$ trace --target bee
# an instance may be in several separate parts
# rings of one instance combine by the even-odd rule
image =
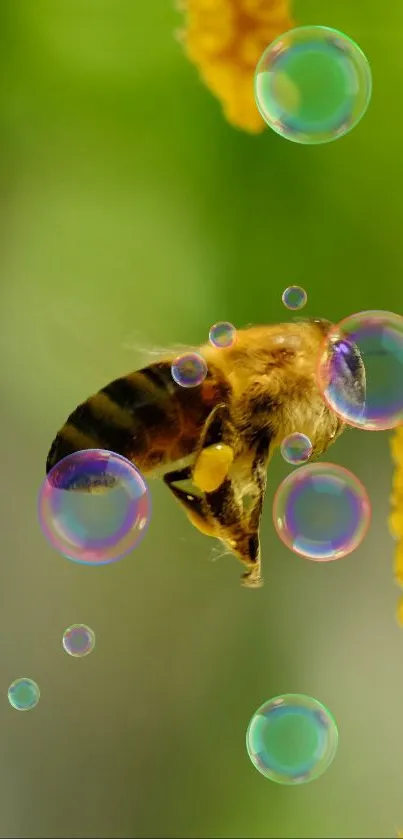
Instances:
[[[217,348],[207,343],[198,350],[207,363],[207,374],[202,383],[194,388],[183,388],[173,380],[171,369],[174,356],[164,357],[140,370],[114,380],[77,407],[70,415],[52,443],[46,463],[47,474],[62,458],[79,450],[101,448],[123,455],[147,477],[160,477],[182,507],[191,523],[203,534],[219,539],[243,564],[242,584],[255,589],[263,584],[259,533],[269,460],[286,435],[297,431],[310,437],[313,457],[323,454],[344,430],[344,423],[326,404],[318,388],[316,371],[319,355],[333,326],[329,321],[313,319],[275,325],[254,326],[237,332],[235,344],[227,348]],[[365,401],[365,371],[358,347],[332,337],[328,353],[335,356],[338,388],[347,399],[361,403]]]

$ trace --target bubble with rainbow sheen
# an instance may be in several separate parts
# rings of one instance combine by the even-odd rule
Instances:
[[[278,535],[287,547],[296,553],[314,561],[327,561],[339,559],[353,552],[365,538],[371,520],[371,507],[368,495],[363,485],[353,473],[335,464],[329,463],[314,463],[302,466],[288,475],[282,482],[276,492],[273,504],[273,522]]]
[[[60,554],[78,563],[98,566],[119,560],[137,547],[145,535],[151,516],[151,502],[149,490],[140,472],[129,460],[118,454],[101,449],[89,449],[76,452],[59,461],[49,472],[40,490],[38,502],[38,512],[41,529],[48,541]]]
[[[14,680],[8,689],[8,699],[11,706],[15,709],[21,711],[27,711],[36,707],[40,698],[40,690],[36,682],[29,678],[24,677]]]
[[[196,352],[188,352],[177,357],[173,362],[171,368],[172,377],[177,384],[185,388],[190,388],[198,386],[203,382],[207,374],[207,364],[203,356]]]
[[[92,629],[90,629],[86,624],[74,624],[66,629],[63,635],[62,644],[65,651],[70,655],[77,658],[79,657],[83,657],[91,653],[95,645],[95,635]]]
[[[297,285],[292,285],[285,289],[282,295],[282,301],[286,308],[292,311],[297,311],[301,309],[306,305],[307,301],[307,294],[305,290],[301,287]]]
[[[211,327],[209,333],[209,340],[211,344],[217,348],[228,348],[233,346],[236,340],[236,328],[231,323],[223,321],[224,322],[218,322]]]
[[[395,428],[403,423],[403,317],[397,314],[380,310],[369,310],[350,315],[331,329],[326,338],[319,359],[317,380],[319,388],[329,407],[347,424],[368,431],[380,431]],[[346,376],[350,378],[351,386],[346,388]]]
[[[255,768],[268,779],[277,783],[287,785],[295,785],[309,782],[318,778],[328,769],[336,754],[338,742],[338,730],[335,720],[327,708],[317,700],[311,697],[299,694],[286,694],[272,698],[259,707],[252,717],[247,730],[246,741],[248,754]]]
[[[257,65],[255,73],[255,99],[262,118],[275,132],[287,139],[299,144],[316,144],[327,143],[343,136],[356,126],[365,113],[370,102],[372,89],[372,76],[369,62],[361,49],[351,38],[335,29],[323,26],[309,25],[290,30],[277,38],[266,48]]]
[[[283,459],[288,463],[292,465],[299,465],[305,463],[311,456],[313,449],[310,439],[304,434],[298,432],[294,432],[289,435],[282,441],[280,449]]]

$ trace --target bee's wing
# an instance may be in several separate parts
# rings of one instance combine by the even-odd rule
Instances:
[[[129,337],[122,342],[122,348],[136,355],[144,365],[157,360],[167,358],[172,358],[183,353],[195,351],[197,347],[184,344],[173,344],[169,346],[162,346],[154,345],[146,339],[140,330],[135,330]]]

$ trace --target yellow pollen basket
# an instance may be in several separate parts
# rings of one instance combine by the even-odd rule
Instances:
[[[219,488],[227,476],[234,459],[234,453],[232,448],[225,444],[215,444],[202,450],[197,458],[194,468],[192,477],[194,485],[203,492],[212,493]]]

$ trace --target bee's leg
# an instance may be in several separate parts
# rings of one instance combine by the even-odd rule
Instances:
[[[265,486],[265,472],[258,468],[261,460],[265,463],[265,459],[260,456],[256,463],[255,475],[256,485],[256,496],[252,509],[245,520],[243,506],[235,491],[231,480],[227,477],[218,489],[213,492],[206,493],[201,497],[174,486],[175,482],[191,479],[192,472],[191,467],[169,473],[164,476],[164,481],[184,509],[191,523],[203,534],[218,538],[230,548],[242,563],[246,569],[242,579],[244,585],[250,587],[260,587],[263,583],[261,575],[261,560],[259,534],[259,526]]]
[[[216,536],[215,525],[210,519],[205,503],[204,497],[200,497],[189,491],[186,491],[174,485],[176,482],[190,480],[192,476],[192,468],[189,466],[182,469],[170,472],[164,475],[163,480],[166,485],[184,509],[187,516],[190,521],[203,535]]]
[[[183,507],[191,523],[203,534],[218,538],[234,552],[247,569],[245,575],[246,585],[260,585],[260,562],[259,543],[254,540],[252,544],[248,530],[243,525],[243,508],[234,491],[232,483],[229,479],[225,479],[219,489],[211,493],[207,493],[200,497],[192,493],[174,486],[175,482],[191,479],[191,466],[184,469],[175,471],[166,474],[163,479],[170,490]]]
[[[248,557],[249,568],[243,576],[243,585],[250,587],[257,587],[263,584],[263,580],[261,576],[261,555],[259,531],[267,480],[267,467],[269,452],[270,438],[262,438],[257,448],[254,460],[252,465],[253,501],[244,523],[245,536],[243,543],[243,554]]]
[[[218,489],[226,478],[233,462],[234,456],[235,433],[228,407],[224,404],[218,404],[210,413],[205,423],[198,443],[192,475],[194,484],[203,492],[213,492]]]
[[[263,583],[261,575],[261,560],[258,528],[255,532],[250,529],[249,521],[245,522],[242,503],[236,494],[231,479],[226,479],[217,491],[205,494],[205,502],[208,508],[210,516],[218,522],[217,536],[231,549],[244,566],[246,570],[242,577],[242,584],[249,587],[260,587]]]
[[[263,439],[257,448],[252,466],[252,479],[255,490],[253,503],[248,514],[248,526],[252,532],[258,532],[259,530],[267,481],[267,468],[269,456],[269,449],[270,441]]]

